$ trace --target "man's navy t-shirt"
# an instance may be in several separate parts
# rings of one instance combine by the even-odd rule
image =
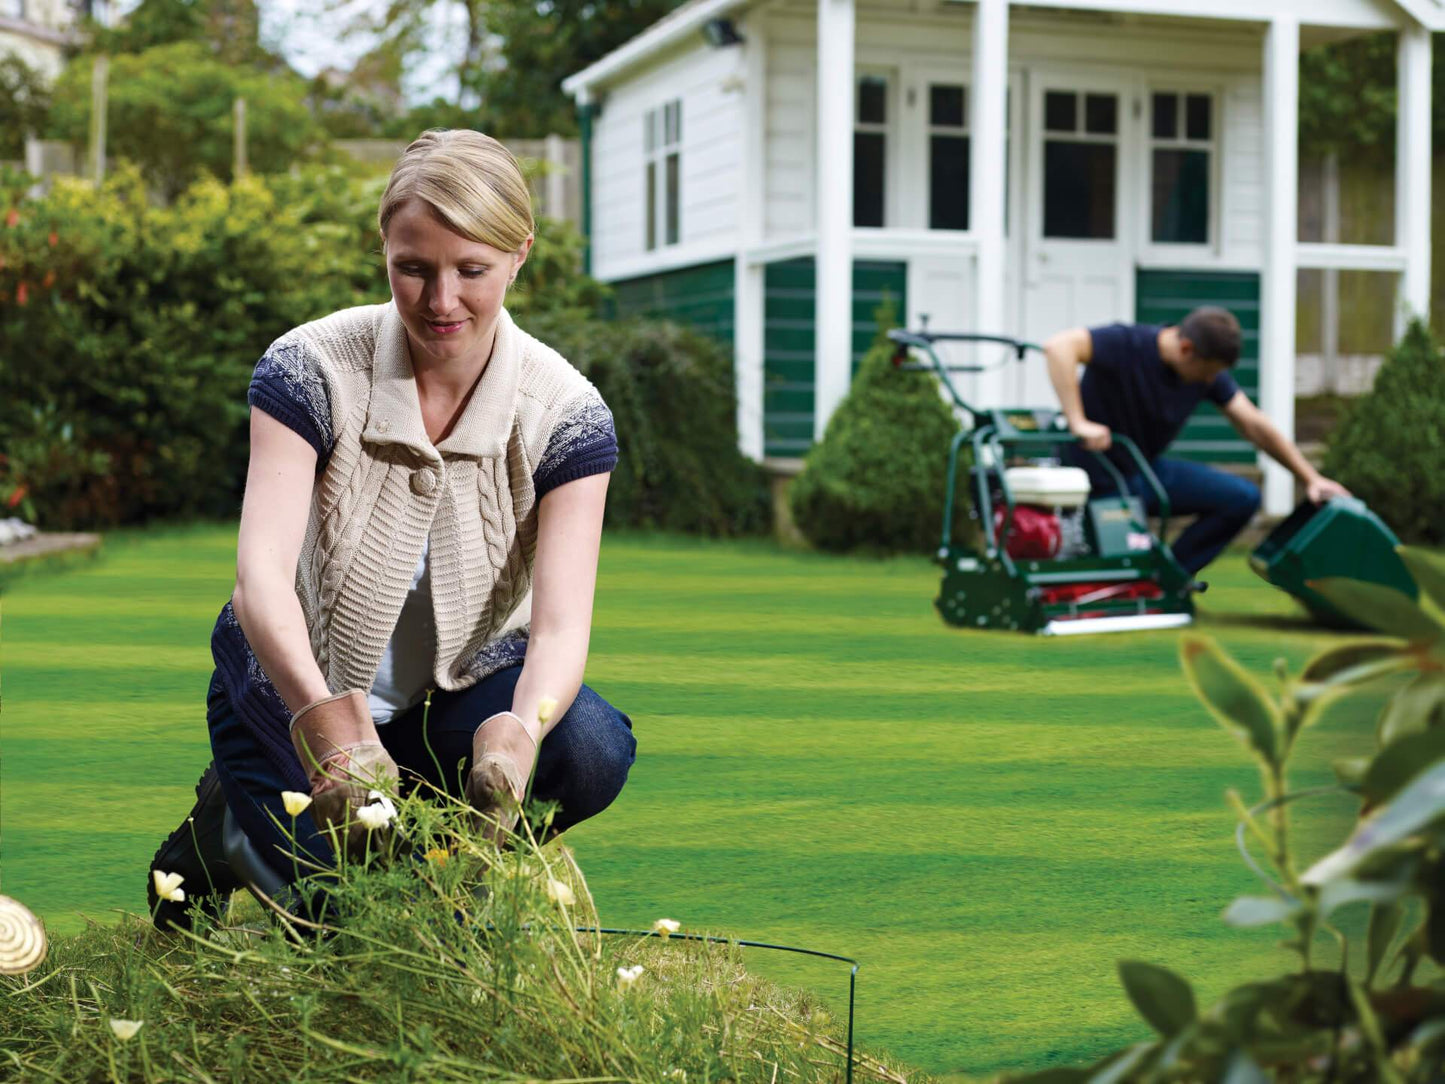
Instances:
[[[1157,345],[1161,325],[1111,324],[1090,329],[1093,346],[1092,361],[1085,366],[1080,386],[1085,416],[1131,438],[1148,461],[1160,456],[1176,437],[1200,401],[1206,397],[1222,408],[1240,389],[1230,372],[1223,372],[1209,384],[1187,383],[1162,359]],[[1137,468],[1126,452],[1115,445],[1108,454],[1120,468],[1130,472]]]

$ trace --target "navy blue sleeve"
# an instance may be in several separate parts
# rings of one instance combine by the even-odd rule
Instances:
[[[553,429],[541,460],[533,475],[534,489],[538,500],[548,492],[568,482],[592,475],[611,472],[617,464],[618,448],[612,415],[601,398],[594,394],[578,400]]]
[[[1089,329],[1092,342],[1092,361],[1088,364],[1102,368],[1116,368],[1130,350],[1132,326],[1120,323],[1094,327]]]
[[[334,437],[329,392],[315,355],[302,342],[294,341],[279,341],[271,346],[256,366],[248,392],[248,403],[276,419],[303,437],[316,451],[320,463],[327,459],[334,443]]]
[[[1210,385],[1207,392],[1207,397],[1218,406],[1223,407],[1241,390],[1236,380],[1230,372],[1225,371],[1220,373]]]

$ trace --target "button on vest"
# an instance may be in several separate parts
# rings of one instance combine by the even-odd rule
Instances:
[[[435,470],[430,467],[423,467],[413,472],[410,477],[410,485],[413,492],[422,496],[428,496],[436,489],[438,480]]]

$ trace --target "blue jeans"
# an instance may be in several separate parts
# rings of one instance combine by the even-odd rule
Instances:
[[[552,828],[558,833],[604,810],[620,793],[636,755],[630,720],[584,684],[571,706],[541,743],[533,784],[533,799],[560,803]],[[423,730],[424,705],[417,705],[377,728],[383,744],[402,770],[404,788],[420,779],[459,798],[470,766],[473,735],[478,725],[491,715],[511,708],[513,692],[523,667],[517,665],[501,671],[460,692],[435,691]],[[208,721],[215,764],[230,812],[265,862],[288,884],[294,880],[297,867],[290,844],[277,825],[291,829],[292,819],[285,811],[280,796],[285,786],[278,771],[250,730],[235,716],[217,678],[213,677],[208,696]],[[329,868],[336,862],[329,841],[318,832],[309,811],[295,818],[296,853]]]
[[[1199,463],[1160,457],[1149,464],[1169,498],[1172,515],[1193,515],[1197,517],[1171,544],[1175,557],[1189,573],[1197,573],[1217,557],[1227,544],[1247,526],[1261,505],[1260,488],[1246,479]],[[1084,468],[1090,475],[1094,495],[1112,495],[1117,489],[1112,477],[1099,463],[1096,457],[1075,445],[1064,448],[1066,462]],[[1124,476],[1132,494],[1141,498],[1149,515],[1158,515],[1159,508],[1157,497],[1140,472]]]

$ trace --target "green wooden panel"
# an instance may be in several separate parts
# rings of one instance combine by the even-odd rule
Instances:
[[[1136,280],[1136,320],[1141,323],[1176,324],[1194,308],[1210,304],[1227,308],[1238,318],[1242,330],[1241,357],[1232,373],[1243,390],[1253,399],[1257,399],[1259,369],[1260,277],[1252,272],[1138,270]],[[1202,403],[1170,448],[1168,454],[1197,461],[1247,463],[1255,461],[1254,447],[1242,440],[1216,406],[1209,402]]]
[[[812,444],[815,394],[815,265],[811,256],[766,265],[764,276],[764,453],[771,457],[802,457]],[[907,264],[899,261],[855,261],[853,268],[851,318],[852,367],[854,371],[877,335],[877,312],[887,298],[893,305],[897,320],[907,312],[906,284]]]
[[[645,316],[672,320],[687,325],[732,349],[734,342],[734,265],[731,259],[611,283],[613,294],[611,308],[613,316]]]

